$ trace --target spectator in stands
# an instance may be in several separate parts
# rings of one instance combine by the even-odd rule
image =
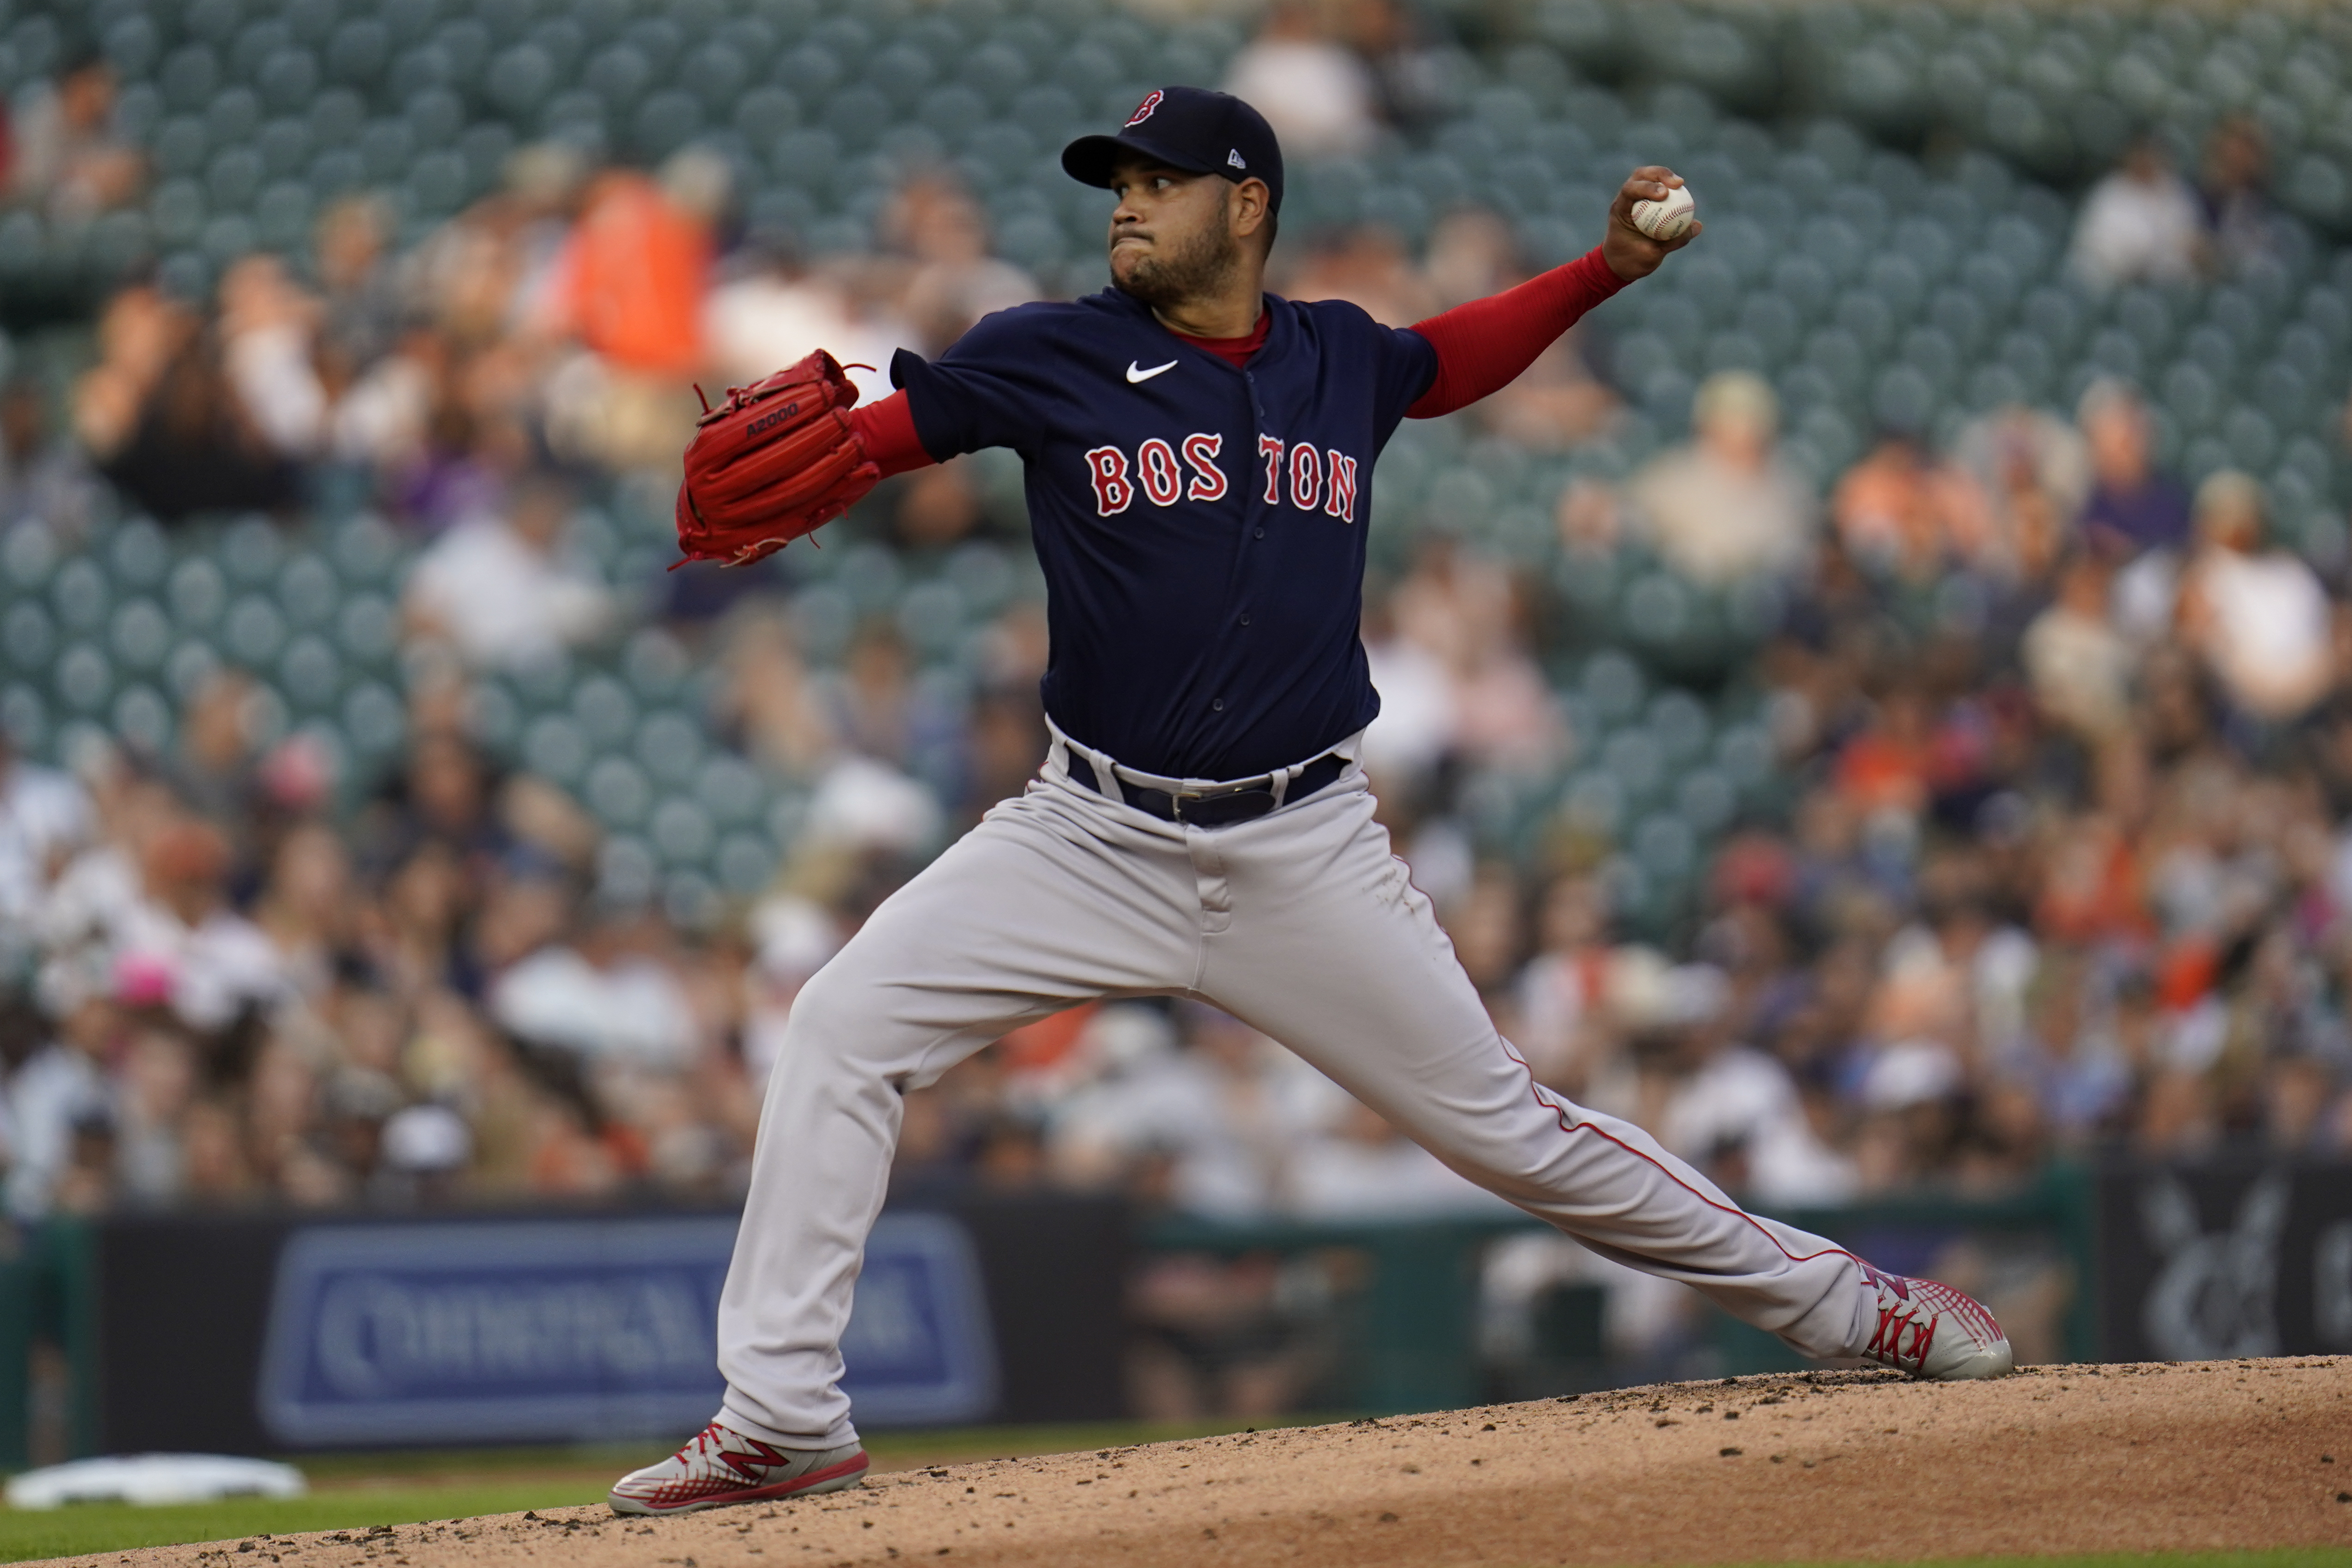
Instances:
[[[1616,396],[1591,371],[1583,354],[1592,326],[1585,321],[1554,342],[1512,383],[1473,407],[1479,422],[1498,436],[1540,450],[1559,450],[1591,438],[1608,425],[1617,410]],[[1500,215],[1483,208],[1463,208],[1443,217],[1431,236],[1423,272],[1433,309],[1444,309],[1505,291],[1527,278],[1511,228]]]
[[[1747,371],[1723,371],[1703,382],[1694,401],[1695,440],[1656,458],[1633,479],[1630,491],[1658,551],[1671,566],[1698,583],[1721,588],[1749,578],[1788,575],[1802,565],[1813,541],[1818,508],[1802,482],[1774,455],[1778,401],[1762,379]]]
[[[170,523],[208,511],[276,510],[289,504],[297,493],[299,472],[257,423],[224,364],[221,341],[192,311],[151,287],[133,287],[115,297],[100,325],[100,361],[82,377],[75,392],[75,427],[101,473],[157,519]]]
[[[1377,131],[1377,93],[1372,77],[1360,56],[1326,34],[1314,9],[1303,0],[1280,0],[1267,13],[1256,37],[1233,58],[1223,89],[1261,108],[1290,158],[1309,159],[1360,153],[1368,149]]]
[[[613,467],[667,465],[691,432],[692,405],[682,395],[707,359],[702,320],[713,262],[713,228],[728,199],[725,165],[692,148],[671,158],[657,179],[625,170],[607,171],[591,182],[579,218],[554,261],[543,300],[544,328],[575,340],[592,355],[570,379],[551,388],[551,419],[562,428],[566,449]]]
[[[418,329],[343,399],[337,414],[338,449],[374,468],[380,490],[397,516],[427,534],[438,534],[503,507],[509,488],[537,462],[537,445],[514,408],[506,405],[499,353],[467,354],[440,332]]]
[[[2260,484],[2242,473],[2221,471],[2207,478],[2198,492],[2195,513],[2198,547],[2182,577],[2179,614],[2182,638],[2202,658],[2234,707],[2272,723],[2292,721],[2312,709],[2336,683],[2334,612],[2324,587],[2305,561],[2284,549],[2262,549],[2263,500]]]
[[[2162,141],[2145,133],[2134,141],[2119,166],[2091,189],[2077,222],[2070,264],[2080,277],[2097,287],[2116,287],[2136,283],[2187,283],[2197,278],[2204,257],[2204,218],[2196,193],[2175,171]]]
[[[2199,194],[2204,218],[2211,272],[2222,277],[2239,276],[2250,264],[2275,258],[2282,244],[2282,218],[2268,194],[2271,163],[2268,135],[2261,120],[2247,113],[2223,115],[2208,133],[2203,154]]]
[[[230,904],[226,894],[232,854],[226,836],[206,821],[183,817],[162,825],[144,850],[141,895],[121,914],[111,934],[110,955],[119,992],[150,1006],[166,1006],[190,1030],[210,1033],[226,1030],[249,1011],[266,1011],[288,997],[289,981],[282,959],[269,939]]]
[[[2136,662],[2132,648],[2112,625],[2108,612],[2109,590],[2114,574],[2108,560],[2094,552],[2083,552],[2060,570],[2058,597],[2028,628],[2019,652],[2036,700],[2048,719],[2095,744],[2119,734],[2131,721],[2132,678]]]
[[[102,465],[130,444],[155,384],[197,326],[192,312],[152,287],[134,287],[119,291],[107,302],[97,325],[97,363],[76,381],[72,402],[75,432],[93,461]]]
[[[268,698],[245,673],[226,668],[214,670],[198,682],[182,714],[176,751],[160,768],[177,797],[228,835],[239,881],[260,874],[270,850],[273,809],[272,782],[265,776],[283,745],[265,758],[260,727]]]
[[[405,312],[388,250],[394,221],[384,198],[373,194],[353,194],[338,199],[324,209],[313,231],[312,272],[320,294],[315,331],[317,371],[331,401],[340,397],[362,373],[391,353],[399,338]]]
[[[18,1220],[37,1220],[55,1207],[83,1214],[101,1210],[111,1199],[115,1117],[109,1075],[121,1061],[122,1019],[110,996],[94,986],[69,998],[52,992],[47,1001],[58,1020],[52,1036],[8,1078],[5,1088],[10,1148],[5,1187],[8,1212]]]
[[[1518,1026],[1513,1037],[1538,1080],[1575,1098],[1587,1092],[1588,1080],[1612,1048],[1606,1039],[1606,990],[1612,954],[1608,936],[1608,903],[1605,886],[1590,876],[1566,875],[1554,880],[1546,893],[1538,920],[1538,950],[1519,973],[1515,1001]]]
[[[1441,1218],[1452,1215],[1500,1216],[1512,1213],[1509,1204],[1454,1172],[1368,1107],[1350,1103],[1329,1131],[1306,1140],[1294,1156],[1289,1170],[1289,1212],[1308,1220],[1350,1221]]]
[[[1285,286],[1286,295],[1305,300],[1341,299],[1358,306],[1379,321],[1401,328],[1436,313],[1436,297],[1412,267],[1410,256],[1397,235],[1383,226],[1368,224],[1337,231],[1315,242]]]
[[[1521,259],[1517,236],[1507,218],[1486,207],[1465,206],[1450,212],[1438,221],[1430,235],[1421,270],[1434,309],[1443,310],[1503,292],[1527,279],[1528,271]]]
[[[1195,1214],[1241,1218],[1270,1212],[1286,1200],[1288,1160],[1304,1137],[1328,1127],[1346,1101],[1334,1085],[1257,1032],[1205,1007],[1184,1008],[1187,1046],[1154,1053],[1073,1097],[1052,1120],[1049,1146],[1060,1179],[1084,1186],[1153,1182],[1162,1201]]]
[[[938,355],[963,335],[982,316],[1039,298],[1037,284],[1025,271],[991,254],[986,217],[961,183],[936,174],[924,174],[901,183],[883,213],[880,226],[883,240],[912,264],[899,298],[898,313],[913,332],[915,346],[926,355]]]
[[[1983,559],[1990,551],[1990,520],[1983,495],[1964,470],[1928,453],[1915,433],[1888,429],[1867,455],[1839,481],[1831,501],[1831,517],[1848,553],[1885,574],[1916,582],[1931,580],[1951,562]]]
[[[249,423],[274,454],[296,462],[314,455],[321,446],[326,431],[329,400],[314,367],[319,303],[295,285],[276,256],[258,253],[240,258],[226,270],[220,286],[220,330],[223,368]]]
[[[866,308],[841,279],[807,265],[788,235],[760,235],[730,261],[735,274],[713,289],[707,307],[704,331],[724,383],[747,386],[822,347],[844,363],[866,367],[846,371],[866,398],[888,395],[887,366],[898,347],[913,345],[909,335],[887,318]]]
[[[931,465],[904,476],[892,517],[892,539],[917,564],[959,543],[981,528],[986,516],[977,485],[978,464],[971,457],[960,457],[946,464]]]
[[[454,528],[420,558],[407,586],[404,608],[411,636],[445,641],[478,667],[520,665],[548,655],[596,633],[608,623],[614,605],[607,590],[564,550],[573,497],[568,486],[542,474],[519,484],[503,515],[477,517]]]
[[[198,1045],[187,1031],[164,1016],[152,1013],[137,1018],[127,1033],[121,1088],[119,1165],[124,1198],[136,1207],[164,1207],[191,1198],[186,1139],[188,1118],[199,1089]]]
[[[1444,704],[1450,720],[1445,748],[1474,762],[1525,772],[1538,771],[1558,758],[1568,737],[1538,670],[1524,650],[1525,616],[1519,591],[1507,570],[1492,559],[1479,558],[1442,534],[1430,538],[1410,574],[1392,591],[1389,609],[1402,639],[1442,666],[1449,688]]]
[[[1397,628],[1391,596],[1368,593],[1362,637],[1373,685],[1381,696],[1381,711],[1366,732],[1361,759],[1385,806],[1393,809],[1421,799],[1454,750],[1458,719],[1453,677],[1443,657]]]
[[[348,948],[352,936],[352,904],[357,893],[350,854],[341,837],[324,822],[313,821],[296,827],[277,844],[267,882],[254,907],[254,921],[274,947],[293,991],[314,1001],[324,996],[332,982],[337,956]]]
[[[446,394],[449,360],[446,345],[430,329],[419,328],[394,335],[383,353],[365,361],[349,356],[331,340],[324,353],[334,398],[330,428],[331,455],[340,462],[371,473],[401,514],[460,513],[470,508],[471,497],[453,507],[435,507],[429,499],[399,497],[398,490],[431,492],[436,417]]]
[[[942,801],[961,800],[962,732],[960,718],[914,677],[910,650],[893,624],[870,621],[855,635],[839,678],[825,684],[831,731],[846,749],[927,782]]]
[[[2092,476],[2088,449],[2080,433],[2050,413],[2011,404],[1979,416],[1964,426],[1953,444],[1952,460],[1973,479],[1988,510],[1988,528],[1972,565],[1997,582],[2039,582],[2059,559],[2091,489]]]
[[[2102,378],[2085,391],[2078,405],[2077,419],[2089,450],[2093,484],[2078,524],[2095,548],[2126,558],[2151,550],[2178,551],[2189,541],[2189,499],[2176,481],[2155,467],[2151,448],[2151,432],[2147,409],[2135,391],[2119,382]]]
[[[145,178],[144,161],[115,128],[116,80],[112,66],[93,55],[73,62],[54,83],[41,83],[15,98],[10,121],[0,137],[0,172],[9,202],[38,206],[62,220],[85,221],[98,213],[127,204],[139,194]]]
[[[88,844],[94,827],[89,802],[81,786],[69,775],[23,758],[5,727],[0,727],[0,973],[22,973],[49,889],[68,861]]]
[[[1680,993],[1675,1008],[1678,1025],[1671,1056],[1663,1065],[1672,1082],[1655,1121],[1661,1142],[1732,1190],[1747,1192],[1764,1205],[1824,1205],[1850,1201],[1858,1190],[1853,1163],[1824,1145],[1809,1119],[1793,1078],[1781,1061],[1738,1040],[1734,1026],[1727,977],[1706,966],[1682,967],[1669,976],[1669,988]]]
[[[47,390],[31,378],[16,377],[0,384],[0,531],[26,521],[39,521],[66,542],[80,538],[90,527],[99,495],[82,452],[54,434]]]
[[[813,779],[836,756],[841,745],[828,702],[816,686],[794,643],[791,624],[780,614],[751,610],[736,616],[723,642],[722,679],[714,716],[721,728],[745,754],[792,779]]]

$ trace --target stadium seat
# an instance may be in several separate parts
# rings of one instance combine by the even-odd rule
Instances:
[[[633,736],[637,719],[637,706],[625,688],[609,675],[595,673],[582,679],[570,694],[569,706],[590,745],[602,750],[622,747]]]
[[[576,785],[588,768],[592,749],[578,723],[560,714],[545,714],[531,721],[521,735],[520,758],[530,770],[565,787]]]
[[[602,822],[611,828],[633,828],[642,824],[654,805],[655,790],[641,768],[625,757],[606,755],[594,761],[588,769],[581,790],[585,802]]]
[[[104,622],[111,608],[112,592],[105,574],[97,562],[84,556],[68,559],[48,583],[48,599],[62,629],[69,634],[89,634],[96,632]]]
[[[104,655],[89,643],[77,642],[66,646],[50,671],[51,688],[62,707],[87,715],[100,710],[114,693],[114,672]]]
[[[343,694],[343,664],[327,641],[313,632],[302,632],[289,640],[275,665],[276,685],[297,709],[309,713],[329,711]]]
[[[152,599],[140,598],[126,601],[114,612],[110,626],[107,646],[117,664],[127,670],[151,674],[161,670],[172,647],[173,634],[169,619]]]
[[[653,811],[647,834],[667,865],[674,869],[700,869],[708,864],[718,844],[718,835],[709,813],[690,798],[673,797],[663,800]]]
[[[673,789],[688,785],[698,775],[703,760],[703,731],[696,718],[674,709],[651,712],[636,727],[634,755],[651,777],[662,785]]]
[[[404,742],[407,729],[405,706],[387,685],[371,680],[354,686],[343,695],[340,709],[341,732],[357,757],[372,760],[392,756]]]
[[[758,822],[772,793],[760,770],[741,758],[724,752],[703,758],[696,771],[693,788],[694,796],[721,826],[739,826]]]
[[[567,705],[576,674],[571,656],[561,651],[549,651],[536,655],[509,671],[508,679],[519,701],[535,711],[549,711]]]
[[[1661,810],[1648,815],[1638,823],[1630,839],[1633,857],[1654,883],[1671,891],[1694,873],[1698,862],[1699,840],[1691,824],[1673,810]]]
[[[654,896],[659,886],[659,864],[648,844],[633,834],[616,834],[606,837],[598,851],[597,891],[600,901],[612,908],[626,909],[643,905]]]
[[[10,605],[0,620],[0,652],[5,652],[10,669],[26,674],[47,667],[54,654],[58,642],[56,621],[37,601],[23,600]]]
[[[48,704],[38,690],[22,681],[13,681],[0,687],[0,727],[4,725],[15,746],[37,753],[47,753],[50,736]]]
[[[142,684],[125,687],[116,694],[108,709],[108,727],[114,736],[151,756],[163,755],[170,747],[173,730],[173,705],[152,685]]]
[[[251,669],[262,668],[274,661],[287,642],[288,631],[286,621],[276,604],[264,594],[249,593],[236,599],[229,607],[221,633],[223,650],[239,665]]]

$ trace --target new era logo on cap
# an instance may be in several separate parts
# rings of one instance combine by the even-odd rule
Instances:
[[[1246,170],[1248,166],[1246,162],[1238,150],[1228,150],[1227,163],[1233,168]]]

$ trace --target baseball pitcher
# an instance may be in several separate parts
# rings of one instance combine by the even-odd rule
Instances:
[[[1864,1357],[1931,1379],[1996,1377],[2011,1370],[2011,1347],[1983,1307],[1948,1285],[1884,1274],[1831,1241],[1747,1212],[1637,1126],[1580,1108],[1542,1085],[1496,1028],[1375,816],[1358,746],[1379,705],[1358,634],[1374,461],[1402,418],[1445,415],[1504,387],[1588,309],[1653,270],[1700,230],[1661,243],[1636,227],[1633,208],[1681,187],[1665,168],[1637,168],[1617,193],[1597,249],[1507,292],[1397,329],[1343,302],[1290,302],[1261,289],[1284,196],[1282,154],[1265,119],[1233,96],[1172,86],[1150,93],[1118,134],[1079,138],[1061,158],[1071,177],[1111,192],[1108,289],[1069,303],[1033,303],[987,317],[935,362],[898,353],[889,398],[866,407],[822,352],[710,410],[688,453],[677,523],[690,558],[751,560],[837,516],[882,477],[992,445],[1017,451],[1048,596],[1051,656],[1042,690],[1052,739],[1039,776],[885,903],[798,998],[766,1092],[749,1194],[718,1319],[725,1400],[711,1424],[674,1457],[622,1479],[610,1494],[616,1511],[666,1513],[855,1486],[868,1464],[839,1386],[841,1342],[867,1234],[883,1203],[905,1095],[1012,1030],[1092,998],[1182,995],[1223,1009],[1290,1048],[1457,1171],[1611,1259],[1688,1285],[1811,1357]]]

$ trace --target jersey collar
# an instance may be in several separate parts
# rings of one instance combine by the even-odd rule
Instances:
[[[1097,297],[1127,315],[1138,319],[1167,338],[1177,351],[1232,374],[1243,375],[1244,369],[1167,328],[1144,303],[1113,286],[1106,286]],[[1268,290],[1262,292],[1262,319],[1265,324],[1265,338],[1253,357],[1253,363],[1269,354],[1284,342],[1289,329],[1288,314],[1290,302]]]

